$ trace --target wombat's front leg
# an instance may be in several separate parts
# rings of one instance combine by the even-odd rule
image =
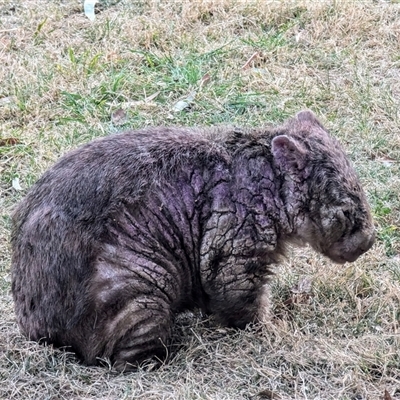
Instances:
[[[265,305],[267,293],[265,289],[265,284],[269,273],[265,265],[265,260],[261,260],[257,257],[240,258],[232,256],[225,259],[220,259],[217,265],[210,264],[202,269],[203,288],[209,297],[208,307],[210,312],[216,315],[221,322],[230,326],[244,328],[248,323],[256,320],[260,315],[260,307]]]

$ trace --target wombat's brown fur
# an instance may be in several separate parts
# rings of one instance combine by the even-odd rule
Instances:
[[[69,346],[88,364],[95,364],[99,358],[109,357],[118,370],[128,368],[149,357],[163,354],[169,338],[174,317],[180,311],[196,307],[215,314],[222,322],[232,326],[243,327],[257,316],[271,264],[277,263],[288,242],[306,243],[338,263],[353,261],[373,245],[374,230],[367,201],[355,172],[339,143],[329,135],[311,112],[305,110],[281,127],[246,131],[230,128],[198,129],[163,127],[123,133],[91,142],[64,156],[34,185],[13,215],[12,255],[12,288],[18,322],[24,334],[34,340],[45,340],[58,346]]]

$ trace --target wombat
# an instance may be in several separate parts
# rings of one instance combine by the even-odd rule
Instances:
[[[201,128],[160,127],[122,133],[93,141],[65,155],[39,179],[13,213],[12,246],[12,288],[17,319],[23,333],[32,340],[42,341],[71,349],[89,366],[107,357],[117,370],[129,370],[148,358],[164,357],[175,315],[181,311],[197,308],[215,315],[221,323],[240,328],[258,319],[272,265],[278,263],[289,243],[308,244],[337,263],[352,262],[374,245],[374,228],[367,200],[353,167],[337,140],[330,136],[311,111],[303,111],[280,127],[243,130],[229,127]]]

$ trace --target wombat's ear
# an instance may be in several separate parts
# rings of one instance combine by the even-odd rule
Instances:
[[[306,152],[302,145],[296,140],[285,135],[280,135],[273,138],[271,146],[271,150],[276,163],[286,170],[301,170],[304,168],[306,161]]]
[[[296,118],[300,123],[303,122],[309,123],[313,125],[318,125],[318,126],[323,128],[323,126],[321,123],[312,111],[308,110],[303,110],[296,115]]]

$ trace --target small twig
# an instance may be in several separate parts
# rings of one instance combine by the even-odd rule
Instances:
[[[247,61],[243,66],[241,69],[244,70],[248,69],[251,62],[260,55],[260,52],[255,52]]]
[[[0,33],[3,33],[17,30],[20,28],[12,28],[8,29],[0,30]]]

